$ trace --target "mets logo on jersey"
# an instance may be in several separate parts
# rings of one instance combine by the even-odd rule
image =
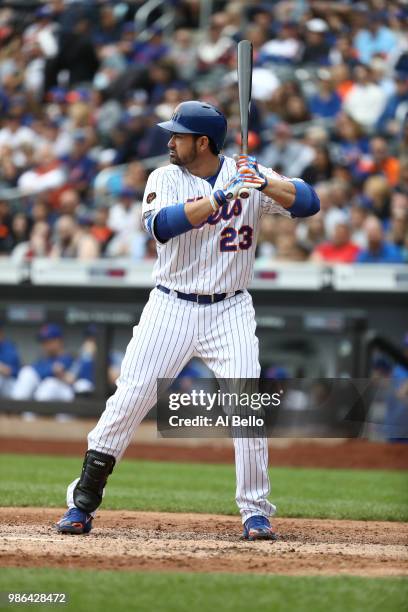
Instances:
[[[222,206],[218,211],[211,214],[204,222],[199,225],[195,226],[195,229],[199,229],[206,224],[215,225],[222,220],[227,221],[231,219],[235,216],[239,216],[242,211],[242,204],[240,199],[236,199]],[[197,197],[185,200],[188,202],[197,201],[204,198],[202,195]]]
[[[157,194],[154,192],[152,192],[148,194],[146,198],[146,202],[149,204],[155,199]]]

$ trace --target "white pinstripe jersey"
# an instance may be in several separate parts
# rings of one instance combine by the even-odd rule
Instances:
[[[212,215],[199,227],[171,239],[164,244],[156,242],[158,255],[153,272],[154,283],[186,293],[208,294],[233,292],[247,287],[252,278],[256,244],[259,231],[261,214],[281,214],[290,217],[290,213],[271,199],[254,189],[247,200],[234,200]],[[213,190],[209,182],[192,174],[187,169],[171,164],[153,171],[148,178],[144,195],[142,214],[157,211],[161,208],[201,197],[208,197]],[[232,158],[224,157],[224,161],[213,188],[220,189],[236,174],[236,164]],[[274,178],[283,178],[272,170],[260,166],[261,172]]]

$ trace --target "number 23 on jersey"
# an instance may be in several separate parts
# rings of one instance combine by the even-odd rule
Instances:
[[[238,231],[233,227],[225,227],[221,233],[220,250],[222,252],[236,252],[238,249],[243,250],[249,249],[252,244],[253,232],[253,228],[248,225],[243,225]]]

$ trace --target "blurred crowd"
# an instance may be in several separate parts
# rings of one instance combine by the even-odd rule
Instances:
[[[38,256],[87,260],[99,257],[127,257],[137,261],[155,258],[155,246],[142,229],[140,219],[141,201],[148,172],[164,161],[150,160],[166,154],[168,136],[155,124],[170,117],[178,102],[199,98],[218,105],[228,117],[229,130],[224,153],[231,154],[239,148],[239,116],[236,75],[236,43],[246,37],[255,47],[249,145],[251,153],[263,164],[287,176],[298,176],[314,185],[321,201],[321,213],[304,221],[264,216],[257,254],[259,266],[275,261],[408,263],[408,6],[404,0],[268,1],[215,0],[204,24],[200,0],[174,0],[162,4],[142,27],[135,15],[144,2],[74,1],[53,0],[47,3],[10,2],[0,10],[0,254],[20,263]]]

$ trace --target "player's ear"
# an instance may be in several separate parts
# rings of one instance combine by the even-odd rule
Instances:
[[[198,147],[200,151],[205,151],[208,147],[209,149],[209,139],[207,136],[203,135],[198,138]]]

